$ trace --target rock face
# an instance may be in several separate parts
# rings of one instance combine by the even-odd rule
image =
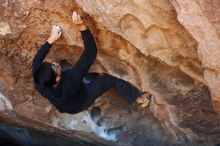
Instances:
[[[186,1],[176,0],[172,1],[172,2],[176,10],[178,15],[178,19],[185,28],[191,33],[198,43],[198,51],[199,59],[202,63],[204,70],[204,77],[207,82],[209,87],[212,94],[213,105],[216,111],[220,114],[220,105],[219,84],[220,86],[219,68],[220,66],[218,56],[220,53],[219,46],[220,48],[220,40],[219,36],[220,32],[219,22],[220,18],[218,14],[220,11],[219,9],[220,5],[220,1],[216,0],[200,0],[199,2],[186,0]]]
[[[148,0],[75,0],[49,0],[45,1],[39,0],[1,0],[0,7],[0,93],[0,102],[1,119],[6,123],[8,118],[14,124],[52,131],[58,131],[64,134],[67,131],[74,132],[80,130],[88,133],[88,137],[83,134],[79,138],[85,137],[98,143],[107,143],[102,139],[90,135],[97,135],[107,140],[114,141],[115,145],[127,146],[162,145],[215,145],[220,143],[220,75],[220,49],[220,14],[220,0]],[[95,36],[98,48],[97,60],[90,70],[97,72],[106,72],[130,82],[142,90],[147,90],[154,94],[150,110],[136,111],[112,90],[98,99],[91,108],[77,115],[61,114],[44,98],[34,89],[31,73],[31,62],[39,48],[49,35],[52,24],[59,24],[63,29],[63,37],[55,43],[46,60],[51,61],[60,61],[65,60],[72,65],[78,60],[83,49],[80,33],[71,21],[72,10],[78,11]],[[92,113],[97,111],[102,113]]]

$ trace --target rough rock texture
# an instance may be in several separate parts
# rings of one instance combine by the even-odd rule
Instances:
[[[184,1],[178,0],[172,2],[176,10],[178,15],[178,19],[185,28],[191,33],[198,43],[198,51],[199,58],[202,63],[204,70],[204,77],[206,80],[212,94],[213,104],[214,107],[217,112],[220,113],[220,98],[219,91],[220,79],[219,75],[220,69],[220,61],[218,56],[220,55],[220,40],[219,36],[220,32],[220,22],[219,24],[220,18],[219,14],[220,0],[201,0],[197,2],[188,0]]]
[[[126,146],[163,145],[215,145],[220,143],[220,88],[220,69],[219,52],[220,44],[219,36],[220,30],[220,0],[214,0],[106,0],[65,0],[61,1],[55,0],[1,0],[0,7],[0,93],[0,102],[1,118],[6,123],[8,118],[15,124],[53,131],[62,131],[63,135],[67,130],[74,135],[75,131],[84,131],[80,138],[84,137],[90,140],[105,143],[105,141],[94,136],[97,135],[105,139],[114,141],[116,145]],[[51,24],[59,24],[63,29],[63,37],[53,46],[46,60],[53,60],[60,61],[65,59],[71,64],[75,63],[83,50],[79,30],[71,23],[71,14],[74,9],[78,12],[94,34],[98,47],[98,54],[97,59],[90,71],[106,72],[131,82],[140,89],[152,92],[154,96],[150,110],[146,110],[137,112],[112,90],[99,98],[93,106],[100,110],[102,115],[90,118],[90,112],[94,111],[92,107],[86,111],[76,115],[61,114],[45,99],[41,97],[33,87],[30,69],[32,60],[40,46],[49,36]],[[83,133],[88,132],[88,137]]]
[[[28,127],[16,126],[12,124],[6,124],[1,122],[0,125],[0,144],[3,146],[54,146],[89,146],[101,146],[105,145],[110,146],[114,144],[110,142],[106,142],[104,143],[99,141],[93,137],[93,140],[97,140],[95,141],[91,141],[84,139],[80,139],[80,137],[76,135],[84,135],[81,133],[76,132],[75,134],[70,134],[66,133],[65,135],[62,131],[62,135],[60,131],[57,132],[53,131],[51,132],[47,130],[43,130],[39,127],[36,129],[32,127]]]

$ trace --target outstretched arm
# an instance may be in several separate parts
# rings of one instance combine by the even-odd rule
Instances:
[[[90,67],[94,62],[96,58],[97,53],[97,49],[95,41],[93,36],[89,29],[86,29],[82,31],[81,30],[81,34],[84,46],[84,50],[80,58],[74,67],[75,68],[79,70],[84,77],[85,75],[85,73],[86,75]]]
[[[80,75],[81,79],[86,75],[90,67],[93,63],[96,57],[97,51],[96,43],[95,42],[94,38],[92,34],[84,23],[81,19],[81,18],[77,13],[73,12],[72,18],[73,22],[77,25],[81,33],[82,38],[84,46],[84,51],[74,67],[73,66],[73,71],[74,69],[79,70]]]
[[[43,61],[46,56],[47,55],[49,51],[52,46],[52,45],[56,40],[60,38],[61,34],[61,30],[59,26],[52,26],[51,34],[47,41],[46,41],[44,45],[42,45],[40,49],[35,56],[32,63],[32,72],[34,73]]]
[[[65,93],[72,93],[79,88],[82,83],[83,78],[84,78],[88,71],[90,67],[93,63],[96,57],[97,51],[96,43],[92,34],[83,22],[80,17],[80,16],[75,13],[73,13],[73,21],[78,27],[81,32],[82,38],[84,45],[84,50],[80,58],[74,67],[68,70],[66,70],[65,74],[66,80],[65,85]]]
[[[35,56],[32,63],[32,72],[34,73],[43,61],[47,54],[48,54],[49,50],[52,46],[52,44],[51,44],[46,41],[44,45],[42,45],[40,49]]]

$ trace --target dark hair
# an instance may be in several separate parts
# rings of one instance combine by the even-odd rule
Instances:
[[[52,85],[56,83],[56,75],[53,69],[52,68],[52,64],[48,62],[43,62],[34,73],[34,79],[35,81],[40,83],[44,85],[44,86],[48,86]]]

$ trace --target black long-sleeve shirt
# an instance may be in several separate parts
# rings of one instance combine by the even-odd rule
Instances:
[[[91,32],[87,29],[88,30],[81,31],[82,38],[84,45],[84,49],[85,49],[75,66],[69,69],[62,71],[61,80],[58,86],[59,87],[48,86],[50,87],[45,87],[41,84],[38,81],[34,80],[35,88],[40,92],[42,96],[46,97],[60,112],[70,113],[74,114],[79,112],[83,110],[82,106],[85,99],[84,92],[85,94],[82,84],[83,79],[86,75],[87,74],[90,67],[93,63],[96,57],[97,51],[96,45],[95,41]],[[32,72],[34,75],[34,73],[38,68],[43,61],[52,46],[52,45],[47,42],[43,45],[42,45],[40,49],[35,56],[32,63]]]

